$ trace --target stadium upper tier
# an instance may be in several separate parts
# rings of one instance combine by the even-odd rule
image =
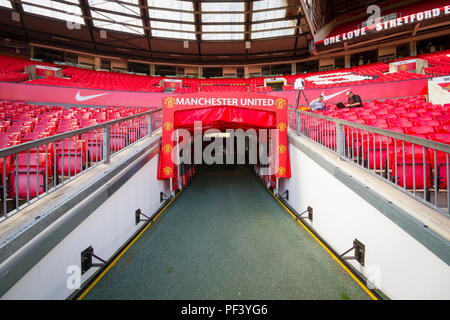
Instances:
[[[103,131],[100,129],[90,135],[82,134],[78,138],[44,146],[29,153],[19,153],[16,157],[10,156],[0,159],[0,181],[9,181],[8,197],[22,199],[35,196],[44,192],[43,186],[50,182],[41,180],[39,189],[36,183],[38,174],[43,180],[43,176],[39,172],[47,170],[50,174],[45,176],[49,179],[53,179],[52,175],[63,176],[81,172],[84,163],[82,159],[92,163],[102,159],[103,141]],[[0,100],[0,148],[5,148],[27,142],[121,118],[149,110],[145,108],[110,107],[104,108],[75,108],[53,107],[42,105],[30,105],[24,102]],[[316,112],[320,114],[444,143],[450,144],[450,104],[436,105],[426,102],[424,95],[410,98],[376,100],[366,102],[363,108],[345,109],[337,109],[335,105],[329,105],[328,110]],[[438,168],[438,189],[446,189],[445,178],[445,155],[441,152],[434,153],[419,146],[413,147],[410,143],[374,135],[365,131],[355,132],[346,130],[345,137],[355,157],[372,160],[368,164],[371,169],[384,170],[388,167],[393,173],[397,162],[398,184],[410,189],[414,183],[416,188],[423,188],[425,180],[428,188],[433,185],[432,170]],[[136,123],[134,129],[118,126],[111,131],[112,142],[110,149],[119,150],[135,140],[147,127],[147,123]],[[335,131],[322,128],[310,122],[307,129],[313,138],[331,144],[336,144]],[[401,167],[404,162],[392,158],[403,154],[406,163],[413,157],[421,158],[430,170],[422,171],[424,166],[408,167],[404,173]],[[32,192],[27,194],[27,181],[31,173]],[[420,177],[413,183],[413,176]],[[29,156],[30,168],[26,167]]]
[[[55,67],[57,65],[10,57],[0,56],[0,81],[23,82],[34,84],[86,88],[93,89],[150,92],[163,92],[164,88],[161,84],[162,79],[174,79],[154,76],[148,76],[102,71],[65,66],[60,66],[63,70],[63,78],[52,77],[52,76],[28,81],[28,74],[24,72],[26,66],[35,64]],[[396,60],[397,61],[419,58],[427,60],[430,67],[424,69],[425,74],[421,74],[404,71],[389,74],[389,63],[380,62],[349,68],[310,73],[277,76],[286,79],[283,90],[293,90],[293,85],[296,79],[300,77],[305,79],[306,89],[335,87],[380,82],[384,82],[422,78],[446,75],[450,74],[450,50],[428,54]],[[176,78],[182,80],[182,86],[175,89],[175,93],[216,92],[267,92],[272,90],[264,85],[266,77],[244,79],[240,78],[226,79],[198,79]]]

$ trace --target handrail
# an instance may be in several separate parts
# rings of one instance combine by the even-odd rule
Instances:
[[[18,153],[34,148],[44,145],[59,141],[78,135],[103,128],[126,121],[141,117],[147,115],[151,115],[162,110],[162,108],[152,110],[133,115],[118,119],[113,120],[95,125],[71,131],[64,133],[58,134],[43,138],[23,143],[18,145],[0,149],[0,158],[11,155],[11,154]]]
[[[372,132],[390,137],[396,139],[430,148],[436,149],[445,152],[450,153],[450,145],[443,143],[435,141],[428,140],[423,138],[405,134],[403,134],[388,130],[362,124],[350,121],[321,115],[310,112],[300,110],[292,108],[289,108],[289,110],[302,114],[318,118],[336,123],[341,125],[345,125],[354,128]]]
[[[0,196],[1,200],[0,211],[0,223],[56,189],[87,171],[101,164],[109,165],[111,155],[131,146],[136,142],[151,135],[158,128],[155,124],[161,115],[162,107],[83,128],[55,135],[9,147],[0,150]]]
[[[450,145],[443,143],[358,123],[291,108],[289,108],[290,115],[289,124],[297,133],[323,146],[343,159],[361,167],[377,177],[399,189],[416,199],[445,214],[450,215]],[[432,200],[430,192],[435,192]]]

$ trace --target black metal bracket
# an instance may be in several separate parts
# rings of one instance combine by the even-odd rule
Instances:
[[[309,216],[305,217],[306,218],[312,222],[313,222],[313,208],[309,206],[308,205],[307,210],[306,210],[298,215],[297,217],[300,218],[305,214],[308,213],[308,215]]]
[[[285,192],[284,193],[280,193],[279,196],[281,198],[287,200],[285,201],[289,201],[289,190],[285,190]]]
[[[169,196],[171,195],[167,196],[162,192],[160,192],[160,202],[162,202],[170,199],[171,196]]]
[[[339,256],[344,260],[355,260],[359,262],[362,266],[364,266],[365,256],[365,245],[358,240],[356,238],[353,242],[353,247],[346,251],[342,254]],[[356,255],[352,256],[343,257],[352,250],[355,250],[355,254]]]
[[[135,224],[137,225],[139,222],[144,221],[151,221],[151,218],[146,215],[142,213],[140,209],[137,209],[135,212]],[[143,216],[148,219],[141,219],[141,216]]]
[[[88,271],[91,267],[101,267],[106,266],[107,262],[94,254],[94,250],[92,246],[89,246],[89,247],[81,252],[81,268],[82,274],[83,274]],[[92,261],[92,257],[93,257],[101,261],[103,263],[93,263]]]

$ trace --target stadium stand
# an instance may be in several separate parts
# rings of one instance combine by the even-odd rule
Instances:
[[[141,113],[148,110],[148,108],[107,107],[103,108],[71,108],[30,105],[20,101],[0,100],[0,147],[4,148],[66,132]],[[101,159],[103,140],[103,132],[99,131],[95,133],[91,132],[76,139],[66,140],[37,149],[33,149],[28,153],[19,153],[16,159],[9,157],[4,160],[0,158],[0,180],[3,181],[3,171],[9,179],[9,197],[16,197],[16,193],[20,199],[32,198],[42,193],[44,186],[50,181],[43,181],[47,167],[49,180],[55,171],[57,175],[69,176],[81,172],[83,164],[83,156],[88,154],[90,161],[97,161]],[[137,127],[134,131],[126,130],[118,127],[111,131],[111,150],[120,150],[137,139]],[[27,195],[27,180],[31,182],[30,191]],[[29,160],[29,166],[27,170],[27,160]]]
[[[429,149],[424,149],[417,146],[413,147],[410,143],[370,134],[363,131],[354,132],[346,131],[346,138],[354,156],[364,163],[366,167],[376,170],[384,170],[387,177],[387,167],[390,175],[397,184],[408,189],[417,189],[430,188],[433,184],[433,171],[437,169],[438,189],[446,189],[445,155],[438,152],[435,161],[433,152]],[[450,104],[442,105],[434,105],[427,102],[425,96],[416,96],[407,98],[378,100],[374,100],[367,103],[362,108],[344,109],[339,109],[334,105],[329,105],[328,110],[315,112],[323,115],[414,136],[443,143],[450,144]],[[323,139],[329,142],[326,146],[330,148],[334,148],[334,129],[327,132],[322,130],[322,135],[328,136],[329,139]],[[413,185],[413,176],[417,177]],[[312,138],[319,139],[318,134]]]
[[[37,62],[29,60],[13,58],[2,56],[0,60],[0,81],[19,82],[25,82],[29,84],[37,84],[95,89],[152,92],[163,92],[164,88],[159,85],[163,77],[145,76],[113,72],[99,71],[81,68],[63,66],[63,78],[48,77],[28,81],[28,75],[23,73],[26,66]],[[389,74],[389,64],[382,62],[329,71],[291,75],[281,75],[280,77],[285,78],[287,83],[282,90],[293,90],[293,85],[296,79],[300,77],[305,78],[305,89],[340,87],[341,86],[415,79],[447,75],[450,74],[450,50],[441,52],[421,55],[415,57],[427,60],[430,66],[424,69],[424,74],[420,74],[404,71]],[[272,88],[264,86],[264,77],[244,79],[199,79],[179,78],[182,82],[182,87],[176,88],[174,92],[182,94],[200,92],[254,92],[258,93],[271,92]],[[403,59],[392,60],[400,61],[414,57],[408,57]],[[39,62],[39,64],[56,66]]]

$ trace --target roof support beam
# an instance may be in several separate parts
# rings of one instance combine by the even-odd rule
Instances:
[[[151,43],[150,39],[151,35],[151,29],[150,22],[148,14],[148,10],[144,8],[148,7],[148,3],[147,0],[139,0],[140,10],[141,12],[142,24],[144,28],[145,36],[146,36],[149,50],[151,56],[152,53],[151,48]]]
[[[201,32],[202,34],[201,23],[201,17],[200,4],[198,1],[194,1],[193,3],[194,15],[194,19],[196,35],[197,47],[198,51],[199,61],[200,63],[202,61],[201,56],[201,43],[202,37]]]
[[[93,32],[94,28],[91,15],[89,8],[89,4],[88,4],[87,0],[80,0],[80,7],[84,18],[85,24],[89,31],[92,42],[94,45],[94,47],[97,51],[97,48],[94,35]]]
[[[251,26],[252,18],[253,12],[252,14],[253,5],[253,1],[251,2],[246,2],[245,7],[245,16],[244,20],[245,24],[245,27],[244,32],[245,30],[244,36],[245,44],[244,42],[245,50],[245,62],[247,62],[248,52],[247,46],[246,44],[249,40],[250,42],[251,34]]]
[[[305,3],[304,0],[298,0],[303,13],[305,17],[311,33],[313,35],[313,39],[315,39],[315,35],[316,31],[311,19],[309,12]]]
[[[28,31],[23,21],[23,17],[24,13],[23,9],[22,4],[16,1],[11,1],[12,7],[15,12],[19,13],[20,17],[20,21],[22,28],[25,32],[26,38],[29,39],[29,36]]]
[[[415,36],[417,33],[420,27],[421,23],[417,23],[414,27],[412,34],[412,36]]]

